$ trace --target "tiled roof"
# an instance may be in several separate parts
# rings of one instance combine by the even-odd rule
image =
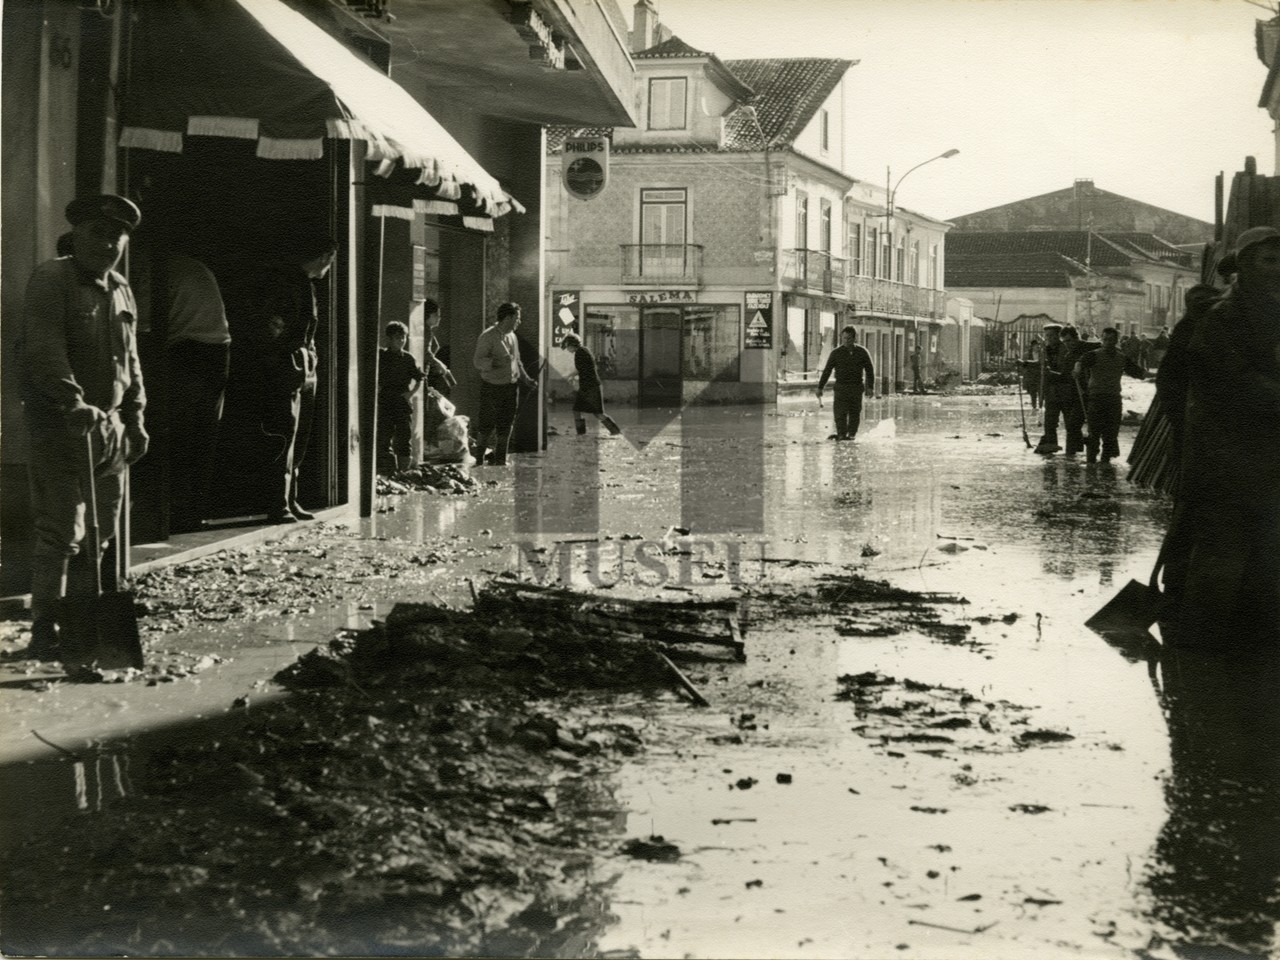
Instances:
[[[806,126],[849,68],[857,62],[843,59],[786,58],[782,59],[754,59],[725,61],[725,66],[757,94],[752,102],[760,127],[771,145],[790,144]],[[759,132],[749,118],[743,126],[751,128],[737,148],[748,149],[759,146]]]
[[[677,36],[672,36],[666,40],[656,45],[632,54],[633,59],[687,58],[710,57],[715,55],[695,49]]]
[[[999,258],[1036,253],[1055,253],[1069,258],[1080,264],[1088,263],[1095,268],[1128,266],[1141,256],[1137,253],[1126,253],[1097,233],[1092,234],[1092,242],[1088,231],[975,232],[953,231],[947,235],[946,248],[949,263],[955,256],[972,256],[988,258]]]
[[[584,127],[552,126],[548,125],[546,129],[548,152],[554,154],[560,152],[566,139],[570,137],[580,137],[605,136],[612,139],[613,127]]]
[[[1085,269],[1065,255],[1049,251],[1028,252],[1003,256],[990,256],[957,254],[952,248],[952,240],[957,234],[949,234],[947,239],[946,262],[946,285],[948,289],[980,287],[984,288],[1003,287],[1025,288],[1029,287],[1066,288],[1071,286],[1071,278],[1085,275]]]
[[[1109,241],[1123,250],[1135,252],[1141,256],[1186,267],[1191,269],[1193,257],[1190,252],[1170,243],[1151,233],[1133,232],[1117,232],[1105,231],[1102,235]]]
[[[753,90],[721,60],[713,53],[697,50],[678,37],[673,35],[660,43],[632,55],[633,60],[666,59],[689,59],[704,58],[708,60],[711,66],[713,75],[719,79],[729,96],[738,101],[746,100],[753,96]]]

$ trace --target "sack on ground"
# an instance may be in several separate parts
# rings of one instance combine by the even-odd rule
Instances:
[[[424,449],[423,461],[433,463],[460,463],[465,461],[469,454],[469,417],[452,415],[440,422],[433,433],[426,433],[429,442]]]

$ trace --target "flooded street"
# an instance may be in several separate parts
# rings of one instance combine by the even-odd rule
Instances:
[[[198,741],[238,743],[239,716],[263,727],[288,698],[266,678],[334,635],[366,630],[401,601],[470,608],[476,587],[496,578],[596,590],[601,598],[740,602],[743,662],[722,650],[679,662],[709,707],[695,708],[681,694],[597,696],[569,713],[637,731],[644,748],[565,779],[561,792],[593,798],[576,816],[597,824],[577,906],[544,907],[581,935],[532,947],[480,941],[498,954],[694,957],[1175,957],[1206,943],[1219,951],[1195,956],[1267,956],[1276,941],[1276,781],[1252,768],[1252,732],[1206,704],[1241,703],[1256,716],[1275,716],[1265,677],[1252,692],[1198,664],[1155,665],[1123,656],[1082,624],[1130,578],[1147,579],[1167,518],[1167,502],[1128,485],[1123,469],[1032,455],[1021,441],[1016,395],[906,398],[868,402],[858,443],[829,442],[829,413],[808,399],[765,408],[697,408],[668,423],[660,410],[619,417],[628,439],[553,437],[545,455],[518,457],[515,469],[476,468],[477,495],[451,498],[428,492],[379,497],[374,517],[353,529],[310,527],[261,552],[222,553],[164,575],[170,590],[200,570],[253,593],[247,572],[275,577],[272,604],[229,614],[190,599],[156,605],[143,629],[173,621],[151,649],[164,657],[206,658],[199,674],[157,686],[54,685],[39,695],[11,694],[6,751],[35,757],[46,741],[84,752],[5,766],[9,843],[33,821],[31,811],[134,816],[156,791],[155,760]],[[96,716],[96,737],[125,736],[106,751],[77,735]],[[622,842],[652,844],[662,857],[621,856]],[[1149,394],[1141,386],[1125,405],[1141,410]],[[357,718],[363,710],[363,680],[352,688]],[[389,750],[426,748],[401,736]]]
[[[1131,578],[1146,581],[1167,519],[1167,504],[1125,482],[1125,468],[1034,456],[1022,444],[1015,397],[965,398],[907,398],[869,403],[857,444],[828,443],[828,416],[809,400],[766,410],[701,410],[688,434],[671,423],[640,452],[619,440],[599,440],[600,551],[576,567],[579,585],[722,591],[725,562],[741,556],[740,591],[747,597],[796,568],[774,562],[788,558],[854,567],[908,589],[958,594],[969,602],[947,612],[960,631],[876,634],[837,612],[817,620],[752,624],[745,666],[705,665],[690,673],[714,705],[701,713],[676,704],[647,708],[663,733],[621,774],[618,789],[632,836],[660,835],[681,848],[680,861],[628,868],[617,883],[604,948],[646,956],[964,957],[1161,955],[1188,934],[1152,922],[1148,876],[1167,811],[1163,785],[1169,773],[1168,735],[1149,665],[1130,662],[1081,624]],[[652,569],[624,562],[627,534],[653,538],[678,523],[681,453],[695,443],[704,458],[724,459],[742,433],[763,439],[764,534],[689,531],[708,567]],[[869,673],[888,679],[899,706],[870,713],[837,698],[839,678]],[[562,437],[548,451],[541,481],[582,476],[572,461],[587,444]],[[979,716],[911,723],[913,702],[933,719],[959,699],[978,701]],[[526,575],[541,572],[514,548],[508,560]],[[564,550],[572,536],[525,537]],[[743,496],[731,476],[716,491],[726,499]],[[1230,944],[1230,923],[1210,936]]]

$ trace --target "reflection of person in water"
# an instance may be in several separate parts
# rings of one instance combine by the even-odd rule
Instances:
[[[1280,921],[1280,718],[1280,656],[1274,650],[1249,652],[1244,659],[1183,650],[1167,651],[1161,668],[1172,768],[1164,790],[1169,816],[1157,840],[1154,862],[1143,881],[1151,897],[1150,912],[1170,937],[1201,949],[1200,957],[1275,956],[1277,925]]]

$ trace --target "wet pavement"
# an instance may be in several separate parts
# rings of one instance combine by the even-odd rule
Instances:
[[[4,812],[10,835],[33,808],[91,811],[129,793],[128,754],[96,754],[92,764],[56,752],[178,721],[225,717],[235,696],[265,704],[281,694],[266,678],[338,629],[364,627],[400,599],[468,603],[469,583],[504,573],[649,597],[744,597],[747,661],[711,660],[684,668],[712,704],[701,710],[674,699],[623,698],[615,714],[644,730],[645,751],[623,764],[610,789],[627,812],[626,837],[661,836],[681,851],[675,862],[609,861],[609,916],[596,941],[602,954],[656,957],[869,957],[1181,956],[1192,942],[1220,951],[1199,956],[1265,955],[1275,941],[1277,876],[1274,770],[1254,771],[1236,718],[1206,714],[1203,696],[1171,697],[1168,673],[1125,658],[1081,624],[1131,578],[1146,580],[1168,517],[1168,503],[1126,484],[1125,467],[1034,456],[1022,442],[1016,395],[984,397],[906,397],[868,402],[857,443],[829,442],[829,413],[807,398],[764,408],[700,408],[670,422],[663,411],[615,411],[628,439],[576,439],[566,409],[551,409],[560,431],[543,455],[517,457],[514,468],[476,468],[482,492],[465,498],[421,493],[380,499],[376,516],[353,527],[289,532],[281,547],[295,553],[280,575],[328,577],[309,604],[293,599],[259,619],[185,620],[154,642],[203,666],[191,676],[157,686],[48,684],[47,671],[6,672],[1,743],[9,789]],[[935,621],[833,602],[789,618],[767,603],[772,591],[809,584],[816,573],[854,570],[913,591],[939,592]],[[1231,745],[1235,765],[1204,780],[1204,741]],[[1136,387],[1125,408],[1143,410],[1150,388]],[[1245,787],[1217,803],[1221,779]],[[1209,832],[1221,845],[1187,843]],[[1275,703],[1264,685],[1255,702]],[[1137,424],[1120,435],[1126,451]]]

